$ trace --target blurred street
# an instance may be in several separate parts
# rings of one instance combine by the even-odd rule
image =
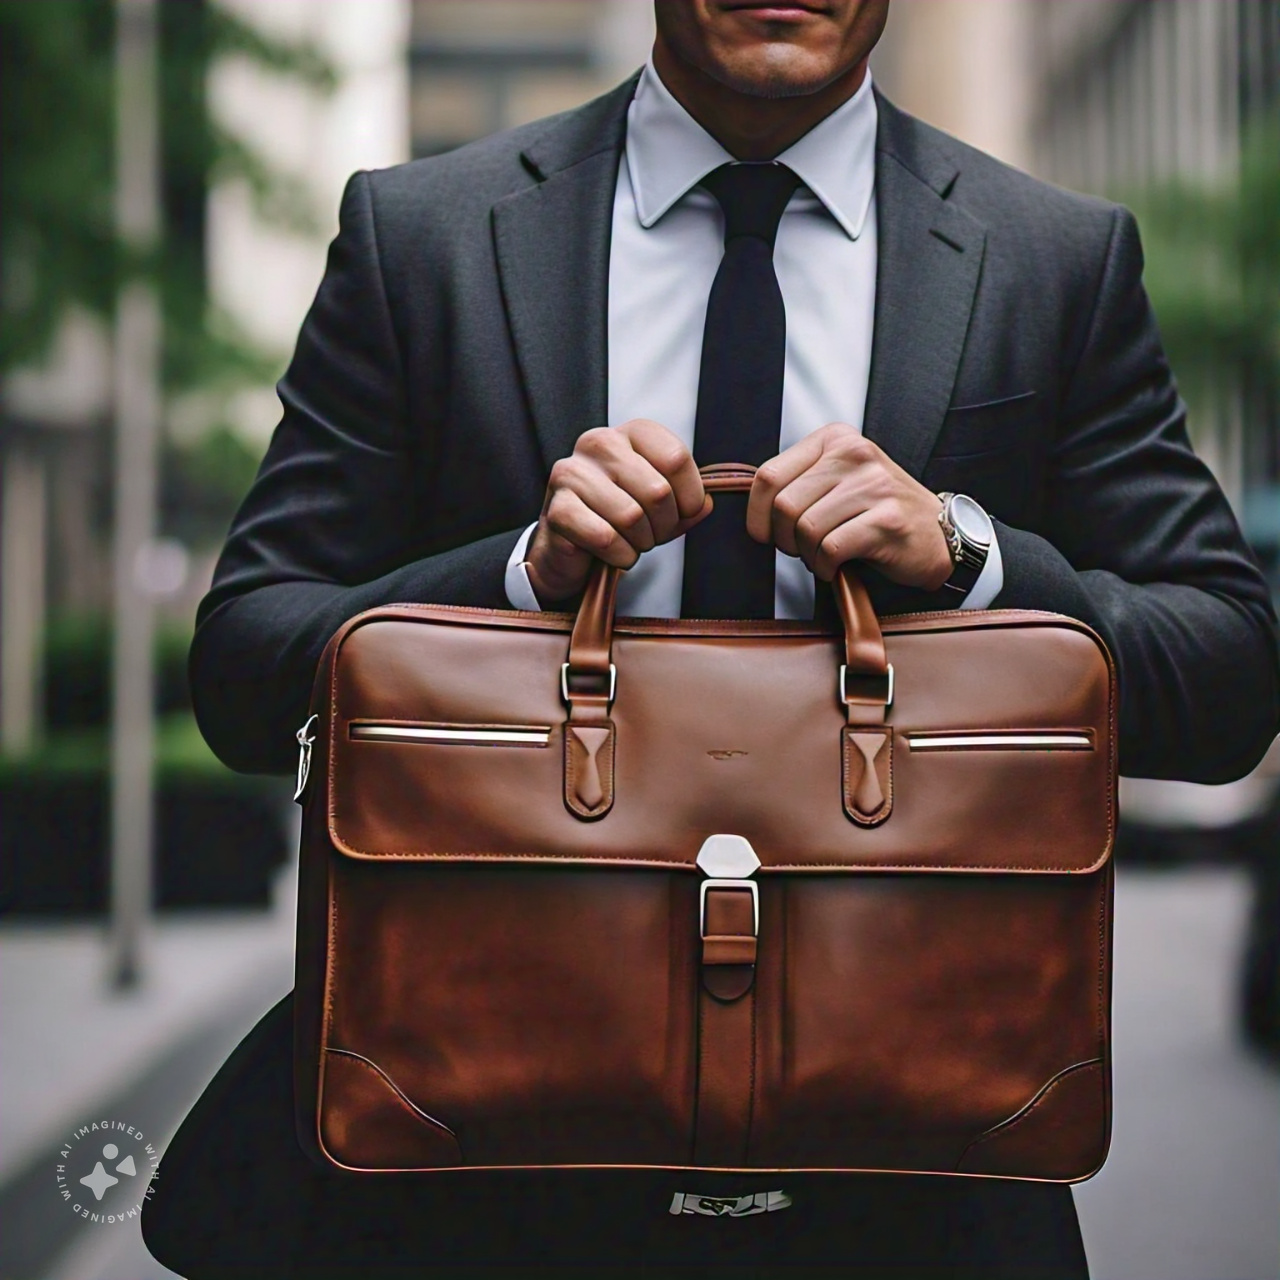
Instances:
[[[1115,1020],[1116,1116],[1112,1155],[1100,1176],[1075,1189],[1094,1280],[1275,1280],[1280,1267],[1280,1075],[1253,1059],[1239,1044],[1232,1015],[1239,948],[1248,902],[1248,879],[1233,867],[1166,870],[1131,869],[1121,872],[1117,889]],[[95,1224],[77,1220],[58,1196],[54,1174],[60,1138],[96,1117],[118,1119],[143,1127],[163,1143],[232,1045],[291,982],[292,888],[286,879],[269,914],[169,918],[157,926],[152,942],[152,981],[138,996],[109,997],[100,980],[104,952],[95,926],[4,925],[0,930],[0,1219],[0,1276],[5,1280],[147,1280],[170,1274],[147,1257],[135,1223]]]

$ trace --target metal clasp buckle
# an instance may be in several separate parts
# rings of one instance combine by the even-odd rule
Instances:
[[[706,898],[708,889],[714,888],[747,890],[751,894],[753,910],[753,934],[759,936],[759,900],[757,883],[750,879],[762,864],[747,838],[735,834],[719,833],[706,837],[695,863],[709,877],[700,883],[699,914],[699,935],[705,939]]]
[[[570,674],[570,664],[566,661],[561,667],[560,683],[562,699],[567,705],[571,699],[568,683]],[[607,698],[607,703],[611,707],[616,695],[617,677],[617,669],[615,664],[611,662],[609,668],[609,686]]]
[[[886,676],[887,682],[885,695],[883,699],[875,698],[855,699],[850,697],[847,685],[848,664],[841,664],[839,669],[838,688],[839,697],[842,704],[847,705],[855,701],[860,705],[883,703],[887,709],[894,702],[895,683],[894,668],[892,664],[888,664]]]
[[[699,913],[699,936],[705,940],[706,898],[709,889],[716,888],[735,890],[747,890],[751,893],[753,912],[753,935],[759,937],[759,906],[758,885],[754,880],[740,879],[704,879],[700,884]]]

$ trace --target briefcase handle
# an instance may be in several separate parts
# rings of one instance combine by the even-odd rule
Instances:
[[[832,584],[845,635],[845,658],[838,681],[838,697],[848,708],[850,723],[882,723],[887,706],[892,702],[893,680],[878,619],[865,588],[852,566],[845,564],[837,574]],[[612,641],[620,570],[597,560],[590,573],[571,635],[568,658],[562,673],[562,690],[572,710],[577,703],[590,719],[599,716],[602,702],[611,704],[617,678],[612,659]],[[707,492],[742,492],[750,490],[756,468],[747,464],[725,463],[701,467],[700,472]]]

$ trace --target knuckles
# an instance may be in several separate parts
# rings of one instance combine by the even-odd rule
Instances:
[[[691,459],[689,452],[677,443],[676,447],[667,446],[651,450],[646,455],[651,464],[663,474],[669,476],[675,473]]]
[[[806,511],[806,505],[797,497],[791,496],[785,491],[774,499],[773,510],[789,524],[795,524],[798,530]]]
[[[795,533],[797,541],[806,546],[819,546],[821,542],[821,534],[817,522],[810,513],[805,513],[795,522]]]
[[[575,444],[574,455],[582,455],[593,459],[607,457],[616,452],[618,448],[618,441],[613,428],[591,428],[580,436]]]
[[[673,492],[670,485],[664,481],[644,486],[643,493],[638,497],[646,509],[652,510],[666,503],[668,499],[673,498]]]
[[[837,529],[828,534],[820,543],[814,556],[813,572],[825,581],[831,580],[841,565],[855,556],[843,529]]]
[[[554,493],[567,489],[572,489],[581,477],[581,463],[578,457],[574,455],[566,458],[561,458],[554,463],[551,469],[549,479],[549,489]]]
[[[910,519],[903,503],[896,499],[890,499],[879,504],[876,511],[876,524],[885,535],[896,540],[906,537],[911,531]]]
[[[645,509],[638,503],[632,503],[618,518],[618,528],[633,532],[644,527],[648,521]]]
[[[824,446],[832,444],[848,444],[873,449],[875,448],[863,433],[859,431],[850,424],[841,422],[830,422],[819,429],[819,436]]]
[[[777,459],[771,459],[758,467],[755,474],[754,482],[760,485],[768,492],[774,492],[780,487],[780,466]]]

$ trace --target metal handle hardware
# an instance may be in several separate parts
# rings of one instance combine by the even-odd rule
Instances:
[[[318,715],[312,714],[295,735],[299,746],[299,754],[295,792],[292,798],[296,803],[303,795],[309,777],[312,749],[315,738],[310,731],[319,719]]]
[[[884,677],[855,673],[855,680],[884,680],[884,695],[867,696],[851,695],[848,683],[848,664],[841,664],[839,669],[838,686],[840,701],[847,706],[852,703],[863,704],[884,705],[886,709],[893,705],[895,686],[893,665],[888,663]]]
[[[747,838],[735,834],[719,833],[706,837],[696,860],[696,865],[709,877],[700,883],[699,914],[699,932],[701,937],[706,938],[706,899],[708,890],[715,888],[749,891],[752,897],[753,915],[753,934],[759,935],[759,898],[757,883],[750,879],[762,864]]]
[[[568,661],[561,666],[560,684],[562,699],[567,705],[571,700],[569,682],[571,675],[571,665]],[[611,707],[616,696],[617,678],[617,665],[611,662],[609,666],[609,684],[607,698],[607,703]]]

